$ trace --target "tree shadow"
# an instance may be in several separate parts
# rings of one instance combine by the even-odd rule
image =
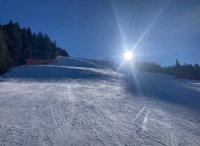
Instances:
[[[140,72],[136,72],[135,75],[130,76],[126,76],[126,81],[127,85],[126,90],[131,93],[140,97],[152,98],[156,100],[160,100],[178,104],[186,106],[195,109],[200,109],[200,91],[196,91],[191,88],[187,88],[183,86],[179,85],[180,81],[176,80],[175,80],[171,77],[170,76],[151,73]],[[184,85],[188,82],[183,82]]]

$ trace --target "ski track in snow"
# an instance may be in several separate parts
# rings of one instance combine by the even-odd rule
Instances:
[[[90,68],[86,69],[88,62],[81,61],[79,58],[75,60],[76,64],[80,62],[78,68],[70,67],[65,67],[65,60],[70,62],[70,66],[73,66],[73,58],[67,59],[64,58],[56,64],[49,65],[52,70],[63,68],[59,71],[64,71],[63,78],[52,79],[53,74],[49,74],[49,78],[41,79],[41,75],[38,79],[32,75],[30,79],[28,74],[24,79],[23,74],[29,72],[29,66],[23,66],[15,68],[8,73],[0,77],[0,145],[7,145],[9,146],[18,145],[63,146],[68,145],[114,145],[122,146],[143,145],[165,146],[192,145],[196,146],[200,145],[200,114],[198,108],[193,108],[184,104],[179,104],[173,101],[162,100],[166,93],[165,90],[169,91],[171,95],[187,97],[187,95],[198,96],[196,92],[200,85],[194,82],[180,81],[176,81],[165,75],[159,75],[140,72],[146,76],[138,76],[138,80],[141,86],[142,94],[130,91],[123,75],[116,73],[106,68],[100,67],[92,63],[88,64]],[[64,68],[68,71],[76,69],[84,74],[82,78],[74,78],[73,74],[70,74],[70,78],[65,77],[65,73]],[[84,76],[88,73],[93,73],[101,75],[90,78]],[[183,94],[176,93],[174,88],[181,89],[185,89]],[[37,70],[37,66],[31,66],[35,71],[38,76],[42,66]],[[154,94],[150,87],[154,88],[159,92],[164,94]],[[188,94],[185,90],[191,91]],[[54,73],[58,76],[58,71]],[[53,65],[58,65],[54,68],[53,69]],[[152,97],[157,95],[159,98]],[[154,83],[149,85],[153,81]]]

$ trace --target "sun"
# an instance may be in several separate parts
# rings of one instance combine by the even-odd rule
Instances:
[[[125,60],[131,60],[133,56],[132,53],[133,52],[127,51],[126,51],[124,55]]]

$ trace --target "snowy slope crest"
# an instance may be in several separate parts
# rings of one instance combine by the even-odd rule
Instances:
[[[21,79],[26,78],[38,80],[46,80],[50,79],[55,80],[59,79],[60,80],[64,78],[72,79],[89,78],[101,78],[110,77],[108,78],[116,77],[118,78],[123,76],[123,75],[113,71],[110,69],[103,66],[98,65],[91,62],[88,62],[80,59],[76,59],[71,57],[63,57],[56,63],[55,63],[44,65],[29,65],[21,66],[14,68],[13,68],[7,73],[2,76],[5,78],[19,78]]]

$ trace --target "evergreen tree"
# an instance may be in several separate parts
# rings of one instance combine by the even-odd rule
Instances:
[[[194,76],[197,77],[198,77],[199,74],[200,76],[200,66],[197,64],[195,64],[194,67]]]
[[[47,57],[48,59],[52,59],[55,58],[55,53],[54,53],[52,48],[51,45],[51,41],[48,35],[46,34],[44,34],[44,45],[46,46],[44,46],[47,53]]]
[[[32,33],[30,28],[28,26],[26,33],[26,38],[27,36],[26,40],[27,38],[27,43],[28,43],[27,47],[24,53],[24,57],[27,58],[31,58],[31,54],[29,52],[33,49],[32,42]]]
[[[6,72],[9,68],[10,70],[11,65],[10,67],[10,57],[7,47],[5,40],[5,38],[6,38],[2,28],[0,25],[0,74]]]
[[[12,63],[14,66],[19,65],[20,61],[20,56],[22,44],[21,36],[20,27],[18,23],[14,23],[14,25],[12,21],[11,21],[6,25],[3,27],[5,28],[7,35],[8,33],[8,38],[6,42],[7,44],[8,49],[12,60]]]
[[[176,63],[174,69],[175,69],[175,73],[176,75],[180,75],[182,71],[181,68],[181,66],[178,60],[176,58]]]
[[[38,34],[32,33],[30,28],[20,28],[19,23],[14,23],[10,20],[9,23],[0,27],[0,73],[7,71],[10,67],[24,64],[26,63],[26,59],[47,59],[45,60],[51,59],[55,59],[57,55],[69,56],[69,55],[66,51],[66,50],[59,47],[57,47],[56,41],[52,41],[47,34],[42,34],[41,30]]]
[[[31,49],[31,43],[30,45],[31,39],[31,32],[30,28],[28,29],[23,28],[21,31],[22,46],[21,49],[20,53],[21,55],[20,64],[25,64],[26,62],[26,58],[28,58],[28,53]]]

